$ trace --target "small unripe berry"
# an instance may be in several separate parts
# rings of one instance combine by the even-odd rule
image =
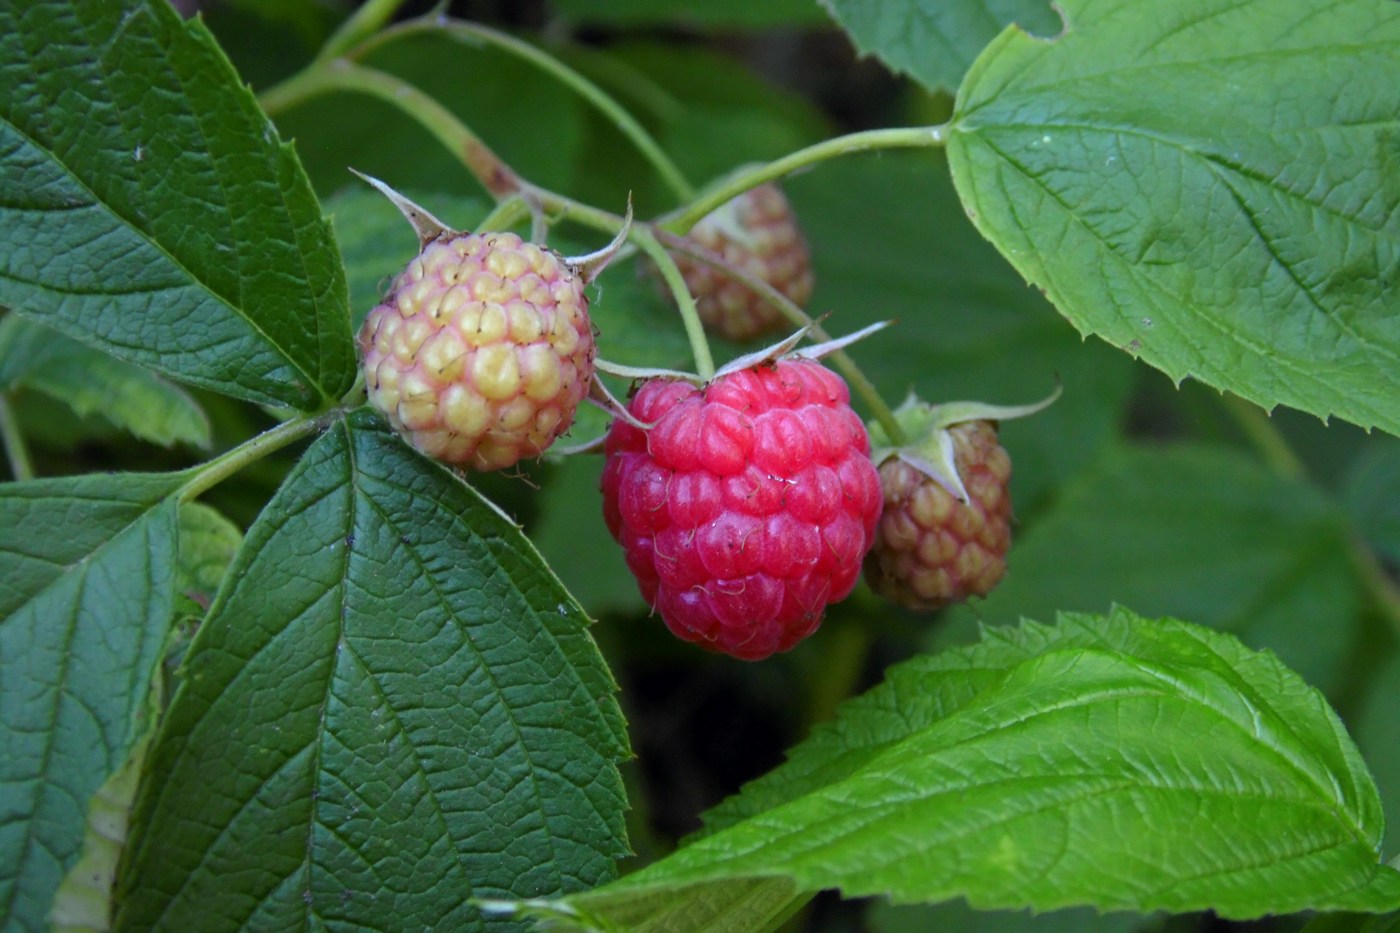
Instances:
[[[813,286],[809,250],[790,205],[778,185],[769,183],[745,192],[699,221],[687,236],[698,245],[724,258],[731,265],[772,286],[800,307],[804,307],[811,297]],[[747,341],[783,328],[787,323],[780,311],[743,283],[715,267],[678,252],[672,254],[695,301],[700,318],[709,331],[732,341]]]
[[[893,455],[878,468],[884,505],[874,545],[866,560],[866,578],[873,590],[896,604],[915,610],[932,610],[991,592],[1005,574],[1012,507],[1008,484],[1011,473],[1011,460],[998,441],[996,429],[990,421],[978,420],[954,424],[946,429],[951,437],[956,471],[968,496],[962,503],[944,485],[914,465]]]
[[[411,445],[438,461],[482,471],[499,470],[544,452],[570,425],[592,379],[595,348],[582,276],[557,253],[507,232],[445,236],[428,244],[394,283],[386,299],[369,313],[358,335],[370,402]]]

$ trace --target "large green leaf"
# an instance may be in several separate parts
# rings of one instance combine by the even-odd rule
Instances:
[[[77,860],[83,841],[89,798],[126,759],[131,745],[142,732],[144,708],[169,625],[175,580],[177,509],[170,495],[183,479],[176,475],[126,475],[76,477],[0,485],[0,632],[0,810],[0,916],[8,918],[7,929],[44,930],[50,901],[64,874]]]
[[[1231,636],[1173,620],[1146,620],[1120,608],[1105,618],[1065,614],[1054,627],[1032,623],[987,631],[978,645],[913,660],[890,670],[886,683],[840,709],[837,719],[795,749],[788,762],[709,814],[709,834],[619,882],[559,901],[559,909],[641,930],[751,930],[732,918],[739,909],[774,916],[781,901],[835,886],[848,896],[884,893],[897,903],[966,897],[975,907],[1052,909],[1078,904],[1110,909],[1186,911],[1209,908],[1230,919],[1319,908],[1391,909],[1400,904],[1400,873],[1378,861],[1382,821],[1379,802],[1359,754],[1323,698],[1270,654],[1250,652]]]
[[[1390,0],[1185,0],[1146,6],[1138,0],[1066,0],[1067,34],[1050,43],[1007,29],[979,59],[961,89],[949,140],[949,155],[960,196],[981,230],[1082,332],[1095,334],[1179,379],[1192,376],[1270,408],[1278,403],[1400,433],[1400,323],[1393,284],[1400,278],[1400,6]]]
[[[0,8],[0,174],[5,192],[0,216],[0,303],[108,351],[189,383],[255,401],[314,409],[344,394],[354,379],[354,357],[346,316],[345,284],[331,233],[291,148],[281,142],[201,23],[184,21],[162,0],[82,1],[66,4],[7,4]]]
[[[932,90],[954,91],[977,56],[1005,26],[1014,23],[1036,35],[1051,36],[1060,30],[1060,22],[1047,0],[857,0],[821,0],[823,4],[851,38],[860,54],[873,54],[897,73],[906,73]]]
[[[366,411],[333,428],[308,451],[251,530],[188,655],[136,805],[132,848],[119,888],[117,929],[318,929],[327,924],[380,928],[481,928],[470,896],[532,896],[580,890],[613,877],[613,859],[624,853],[622,788],[615,763],[628,749],[613,682],[586,630],[586,619],[515,526],[450,472],[417,457]]]
[[[895,324],[849,350],[892,404],[912,390],[927,400],[979,399],[999,404],[1021,404],[1046,396],[1060,378],[1065,394],[1049,409],[1032,418],[1005,423],[1001,436],[1014,461],[1013,491],[1020,513],[1036,505],[1054,486],[1087,467],[1116,433],[1133,381],[1132,362],[1104,347],[1083,342],[968,223],[960,207],[941,155],[886,155],[829,163],[786,184],[811,243],[816,283],[811,312],[831,315],[824,325],[834,334],[848,333],[877,320],[895,320]]]
[[[1270,648],[1313,683],[1329,691],[1341,685],[1344,666],[1355,637],[1359,609],[1357,586],[1347,552],[1348,524],[1336,505],[1309,484],[1281,479],[1238,453],[1195,446],[1145,447],[1118,448],[1080,475],[1010,550],[1008,576],[988,598],[959,611],[960,617],[1010,624],[1023,617],[1045,617],[1056,610],[1107,611],[1116,601],[1151,615],[1175,615],[1234,632],[1255,648]]]
[[[18,388],[34,389],[66,403],[79,416],[98,414],[137,437],[166,446],[179,442],[207,448],[211,445],[210,424],[201,407],[187,392],[146,368],[125,361],[20,316],[7,316],[0,324],[0,392]]]

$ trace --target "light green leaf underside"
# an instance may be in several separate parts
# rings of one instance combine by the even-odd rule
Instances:
[[[931,90],[955,91],[976,57],[1006,26],[1015,23],[1036,36],[1052,36],[1060,31],[1060,21],[1047,0],[848,0],[821,0],[821,4],[848,34],[861,55],[874,55],[896,73],[906,73]]]
[[[22,387],[39,391],[65,403],[80,417],[98,414],[137,437],[167,447],[179,442],[207,449],[211,443],[209,420],[197,402],[185,391],[146,368],[124,361],[20,316],[7,316],[0,324],[0,392]]]
[[[1052,909],[1083,904],[1106,910],[1214,910],[1224,917],[1243,918],[1315,908],[1387,909],[1400,904],[1400,875],[1377,859],[1382,823],[1377,796],[1356,749],[1323,699],[1270,655],[1251,652],[1230,636],[1173,620],[1146,620],[1122,608],[1105,617],[1064,614],[1056,625],[990,629],[976,645],[910,661],[889,671],[886,683],[842,707],[837,718],[793,751],[788,762],[706,816],[710,833],[660,862],[596,891],[565,898],[562,905],[611,922],[639,898],[670,896],[678,930],[730,929],[709,919],[721,908],[725,883],[786,879],[798,895],[836,886],[847,896],[886,894],[896,903],[966,897],[975,907]],[[677,899],[691,904],[690,915],[676,909]]]
[[[333,239],[294,153],[278,137],[201,23],[183,22],[165,2],[128,0],[122,3],[6,5],[0,12],[0,175],[6,192],[0,212],[0,303],[102,349],[188,383],[260,402],[315,408],[342,395],[354,379],[354,355],[346,319],[345,286]]]
[[[333,428],[308,451],[252,528],[192,646],[138,798],[131,855],[121,880],[117,928],[306,929],[343,925],[380,928],[483,928],[470,897],[560,894],[587,888],[614,876],[613,860],[625,852],[622,787],[615,763],[628,749],[612,680],[585,628],[587,620],[513,525],[453,475],[413,454],[366,411]]]
[[[51,897],[79,855],[87,822],[89,798],[126,759],[131,746],[144,727],[141,715],[169,625],[175,573],[177,522],[175,502],[167,498],[179,486],[180,476],[118,474],[0,485],[0,617],[0,805],[0,914],[20,930],[45,930]]]
[[[1348,552],[1349,525],[1337,506],[1312,485],[1280,478],[1241,453],[1199,445],[1119,447],[1084,469],[1025,533],[1017,537],[1008,559],[1008,575],[991,595],[955,612],[961,621],[1012,624],[1025,617],[1044,618],[1059,610],[1105,612],[1117,601],[1148,615],[1170,615],[1234,633],[1254,648],[1271,650],[1312,684],[1329,691],[1342,687],[1358,629],[1360,597]]]
[[[1178,379],[1192,377],[1269,407],[1282,403],[1324,417],[1335,414],[1362,426],[1400,432],[1400,323],[1394,289],[1400,273],[1400,6],[1385,0],[1191,0],[1146,6],[1134,0],[1070,0],[1064,4],[1069,32],[1049,43],[1008,29],[980,57],[960,91],[948,153],[960,196],[979,228],[1082,332],[1095,334]]]
[[[126,844],[130,813],[142,766],[153,736],[159,704],[160,687],[154,686],[140,737],[134,744],[127,759],[94,794],[88,808],[87,824],[80,856],[66,876],[55,894],[49,917],[52,933],[105,933],[110,929],[113,887],[121,854]]]

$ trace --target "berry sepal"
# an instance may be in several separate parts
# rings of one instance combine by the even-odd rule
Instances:
[[[882,512],[873,545],[865,560],[865,577],[874,591],[892,602],[916,611],[931,611],[990,592],[1004,576],[1011,535],[1010,458],[997,439],[997,422],[1040,412],[1060,395],[1059,385],[1048,398],[1027,406],[998,406],[977,402],[956,402],[930,406],[912,395],[893,415],[907,442],[896,445],[879,423],[869,427],[882,496]]]
[[[893,414],[907,441],[902,445],[896,445],[882,425],[874,420],[867,425],[872,445],[872,460],[877,467],[895,457],[914,467],[941,485],[960,502],[966,503],[969,497],[956,464],[954,437],[949,430],[957,424],[979,421],[989,422],[994,425],[1038,413],[1051,405],[1063,393],[1059,382],[1047,397],[1034,403],[1012,406],[995,405],[978,401],[956,401],[934,405],[922,401],[912,392]]]

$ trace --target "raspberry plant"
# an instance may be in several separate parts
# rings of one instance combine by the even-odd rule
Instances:
[[[217,2],[188,20],[163,0],[0,4],[0,430],[11,480],[0,486],[0,921],[5,930],[521,929],[662,930],[1164,929],[1387,930],[1400,918],[1400,749],[1395,726],[1400,685],[1400,302],[1400,5],[1392,0],[973,0],[531,3],[490,24],[391,0],[356,4]],[[988,593],[929,615],[909,612],[855,580],[873,540],[876,469],[854,410],[876,427],[875,457],[990,501],[977,464],[923,470],[927,449],[885,400],[987,398],[974,421],[1046,393],[1058,378],[1064,395],[1043,412],[1001,423],[997,440],[1015,464],[1007,573]],[[545,260],[601,250],[612,261],[538,273],[556,308],[488,346],[482,385],[520,376],[506,399],[447,398],[459,353],[430,353],[426,322],[450,295],[393,205],[348,170],[384,179],[455,228]],[[789,620],[766,577],[700,622],[722,621],[729,656],[764,638],[761,662],[704,652],[664,630],[698,631],[670,605],[735,591],[751,534],[732,534],[746,501],[695,477],[721,461],[776,494],[762,530],[794,582],[821,567],[826,589]],[[780,180],[811,252],[811,300],[688,235],[723,206]],[[794,335],[765,351],[705,333],[696,262]],[[763,445],[720,449],[721,413],[672,428],[669,413],[722,396],[756,415],[780,415]],[[651,507],[688,520],[666,543],[692,572],[670,596],[638,533]],[[823,373],[825,415],[798,414],[774,387],[791,367]],[[808,506],[861,532],[831,537],[783,527]],[[503,302],[484,289],[478,317],[545,303],[533,282]],[[869,61],[818,87],[838,35]],[[649,469],[664,455],[680,458],[636,488],[619,456]],[[785,91],[733,56],[746,49],[794,88]],[[803,479],[808,446],[840,482]],[[367,316],[401,302],[395,335]],[[560,354],[532,382],[519,368],[547,352]],[[478,421],[507,432],[468,452]]]

